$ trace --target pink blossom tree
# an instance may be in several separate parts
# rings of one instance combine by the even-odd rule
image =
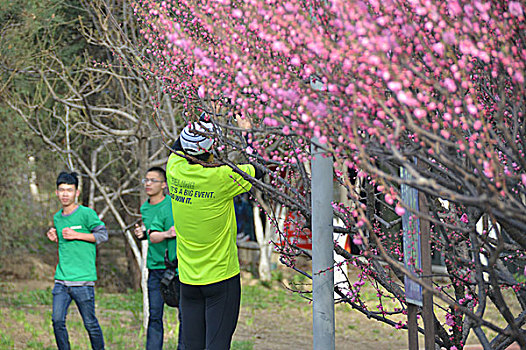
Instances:
[[[463,347],[471,330],[485,348],[503,349],[514,341],[525,347],[526,295],[523,272],[516,273],[523,264],[526,241],[526,191],[525,122],[526,27],[524,2],[508,1],[365,0],[361,1],[331,0],[251,0],[247,1],[137,0],[131,3],[141,25],[147,51],[143,71],[163,83],[163,92],[186,107],[188,121],[205,109],[221,127],[219,161],[235,166],[230,151],[270,169],[271,185],[254,180],[254,185],[271,202],[281,203],[303,215],[309,228],[310,214],[309,145],[313,138],[334,157],[334,178],[344,195],[342,201],[334,201],[334,214],[343,224],[334,231],[349,235],[362,252],[359,259],[337,244],[334,250],[361,269],[360,279],[335,288],[342,300],[367,316],[399,328],[407,327],[399,317],[407,311],[404,292],[400,282],[406,270],[400,264],[403,254],[400,239],[399,217],[407,212],[431,223],[432,245],[445,262],[447,283],[421,284],[433,294],[446,315],[442,320],[436,312],[436,344],[450,349]],[[425,194],[429,210],[416,211],[401,200],[400,185],[407,185]],[[378,287],[379,307],[369,308],[360,297],[360,287],[367,281]],[[309,253],[289,244],[281,247],[282,261],[293,267],[297,255]],[[491,303],[506,322],[494,323],[485,314]],[[248,120],[251,129],[239,129],[234,119]],[[399,304],[391,309],[381,302],[387,298]],[[411,179],[400,176],[401,167],[411,174]],[[397,273],[392,279],[385,266]]]

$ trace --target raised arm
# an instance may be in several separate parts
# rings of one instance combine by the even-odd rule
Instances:
[[[174,238],[176,237],[176,233],[174,227],[172,226],[166,231],[150,231],[150,241],[153,243],[158,243],[163,241],[166,239]]]

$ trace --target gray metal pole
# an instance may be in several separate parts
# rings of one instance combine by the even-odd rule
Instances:
[[[312,227],[312,256],[313,310],[313,350],[335,350],[334,292],[334,273],[332,268],[334,263],[333,252],[334,248],[332,223],[333,213],[331,204],[333,197],[333,172],[332,157],[323,157],[324,151],[313,144],[311,146],[312,159],[311,164],[312,177],[311,181]]]

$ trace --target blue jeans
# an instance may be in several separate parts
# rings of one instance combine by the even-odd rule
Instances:
[[[162,349],[163,343],[163,335],[164,331],[163,326],[163,319],[164,303],[160,291],[160,282],[163,276],[165,269],[148,269],[148,278],[147,285],[148,289],[149,311],[149,316],[147,332],[146,349],[149,350],[158,350]]]
[[[100,350],[104,349],[104,341],[101,328],[95,314],[95,301],[94,286],[68,287],[59,283],[55,283],[52,293],[53,297],[53,305],[52,320],[56,342],[59,350],[70,350],[69,338],[66,326],[66,320],[67,312],[72,300],[74,300],[80,313],[89,336],[92,348],[95,350]]]
[[[149,311],[149,316],[147,332],[146,349],[149,350],[161,350],[163,346],[163,339],[164,335],[163,322],[164,300],[162,298],[160,290],[160,285],[165,269],[148,269],[148,278],[147,285],[148,289]],[[183,349],[182,344],[181,318],[181,314],[179,311],[179,330],[178,349]]]

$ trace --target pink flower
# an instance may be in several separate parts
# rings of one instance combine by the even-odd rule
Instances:
[[[474,129],[476,130],[480,130],[482,127],[482,122],[480,120],[476,120],[474,124],[473,125]]]
[[[485,175],[489,178],[493,178],[493,172],[491,164],[489,161],[484,161],[483,164],[484,171],[483,171]]]
[[[453,30],[449,30],[445,32],[444,31],[443,38],[444,42],[449,45],[451,45],[455,44],[456,40],[455,32]]]
[[[420,108],[416,108],[414,111],[414,113],[415,117],[419,119],[424,118],[427,114],[428,113],[424,110]]]
[[[204,86],[201,85],[198,89],[197,93],[198,93],[199,98],[204,99],[205,95],[205,90]]]
[[[522,6],[520,3],[521,2],[514,1],[510,1],[509,4],[509,13],[513,16],[517,17],[521,17],[523,15],[523,11]]]
[[[174,43],[178,40],[179,36],[177,32],[175,32],[173,33],[168,35],[167,37],[170,42]]]
[[[433,49],[437,55],[442,56],[444,55],[444,47],[443,43],[440,42],[433,45]]]
[[[398,100],[402,103],[407,103],[409,99],[409,98],[405,92],[404,91],[400,91],[397,95]]]
[[[394,201],[391,195],[390,194],[386,194],[384,198],[385,198],[386,204],[387,202],[390,206],[391,205],[395,202]]]
[[[452,16],[456,16],[462,13],[462,9],[458,1],[449,1],[448,3],[448,7],[449,11]]]
[[[270,126],[277,126],[278,124],[278,123],[275,119],[267,117],[266,116],[263,120],[264,124]]]
[[[523,75],[520,71],[516,71],[513,75],[513,81],[519,84],[524,84],[524,82],[525,80]]]
[[[279,41],[274,41],[272,45],[272,49],[275,51],[283,53],[288,53],[289,50],[287,48],[283,42]]]
[[[521,180],[524,186],[525,185],[526,187],[526,174],[521,174]]]
[[[355,90],[353,85],[351,84],[349,84],[345,89],[345,94],[350,95],[351,95],[354,93],[354,89]]]
[[[294,56],[294,58],[293,56],[290,62],[292,65],[297,67],[300,66],[301,62],[298,56]]]
[[[449,79],[451,78],[447,78],[444,80],[444,84],[448,91],[452,93],[454,93],[457,89],[456,85],[454,81],[455,80]]]
[[[446,316],[446,324],[449,326],[453,326],[455,324],[454,320],[454,316],[449,313],[447,313]]]
[[[402,216],[405,214],[405,207],[404,209],[401,205],[397,204],[396,208],[395,206],[395,211],[397,215]]]
[[[469,221],[468,217],[466,213],[463,213],[460,219],[460,221],[464,223],[468,223]]]
[[[356,245],[361,245],[363,242],[362,237],[358,234],[357,234],[353,236],[353,243]]]
[[[396,82],[392,81],[387,84],[387,85],[389,89],[395,92],[397,92],[401,90],[402,88],[402,84],[400,82]]]

